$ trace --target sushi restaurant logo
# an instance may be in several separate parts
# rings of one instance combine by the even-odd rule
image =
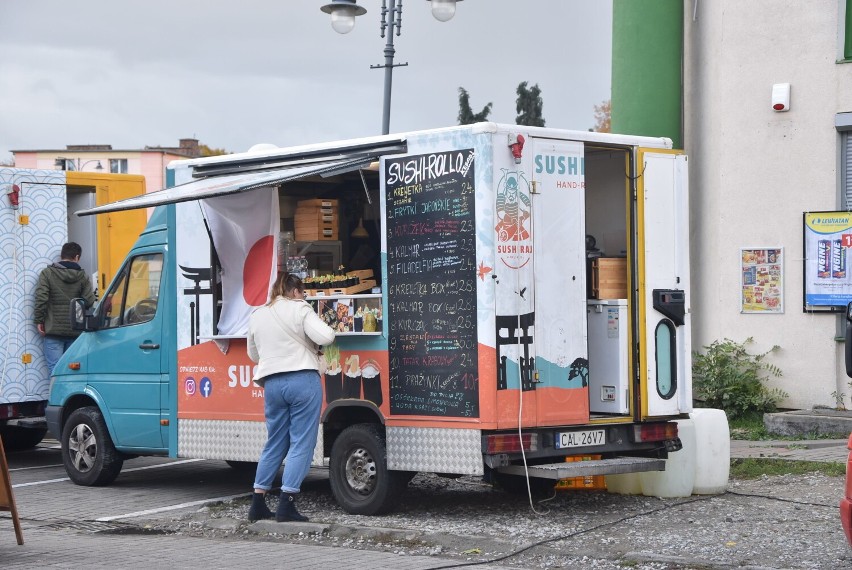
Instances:
[[[531,211],[530,186],[523,172],[502,169],[502,175],[497,186],[496,209],[496,218],[498,222],[495,228],[497,239],[497,256],[507,267],[515,269],[522,267],[528,263],[532,254],[532,241],[529,227]]]

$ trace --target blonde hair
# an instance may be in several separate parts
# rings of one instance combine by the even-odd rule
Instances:
[[[289,298],[294,290],[302,292],[304,291],[304,286],[302,281],[297,275],[292,273],[282,272],[278,276],[270,291],[269,304],[273,303],[278,297],[285,297]]]

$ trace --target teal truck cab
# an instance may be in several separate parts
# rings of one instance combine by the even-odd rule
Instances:
[[[84,316],[81,305],[74,306],[81,319],[77,326],[85,331],[59,361],[52,379],[49,404],[46,410],[48,428],[63,444],[64,458],[69,475],[77,484],[94,485],[111,483],[120,472],[126,455],[169,455],[169,426],[175,407],[172,370],[175,364],[175,347],[174,296],[159,294],[161,289],[174,286],[175,274],[163,270],[169,239],[168,208],[156,210],[95,312]]]

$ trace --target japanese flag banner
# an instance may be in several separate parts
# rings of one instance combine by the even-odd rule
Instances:
[[[222,309],[218,324],[217,334],[225,336],[232,335],[238,336],[247,334],[249,317],[253,309],[266,303],[270,289],[277,275],[277,240],[279,229],[279,205],[277,187],[264,187],[250,191],[205,199],[201,203],[211,231],[215,248],[222,268]]]

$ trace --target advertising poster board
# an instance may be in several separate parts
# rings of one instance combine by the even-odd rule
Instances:
[[[741,313],[780,314],[784,313],[783,266],[783,247],[766,247],[762,248],[741,248]]]
[[[852,299],[852,276],[847,266],[850,246],[852,248],[852,212],[805,212],[803,216],[804,261],[803,312],[842,312]]]

